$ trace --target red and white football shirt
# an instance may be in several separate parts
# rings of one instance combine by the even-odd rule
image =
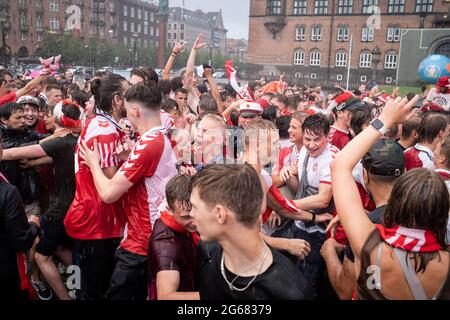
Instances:
[[[432,150],[426,147],[418,144],[408,149],[404,152],[405,158],[405,168],[407,172],[415,168],[426,168],[431,170],[435,170],[434,158],[434,154]]]
[[[350,140],[349,132],[346,132],[333,126],[331,126],[330,131],[328,136],[329,142],[340,150],[342,150]]]
[[[435,171],[445,183],[450,193],[450,170],[442,169],[436,169]],[[449,223],[450,225],[450,222]]]
[[[85,141],[88,147],[92,147],[94,140],[98,140],[98,145],[102,169],[121,165],[121,162],[115,153],[115,148],[125,138],[125,134],[120,127],[110,116],[104,115],[97,115],[86,122],[86,126],[80,136],[78,144],[75,151],[75,166],[76,188],[74,199],[64,221],[68,235],[75,239],[88,240],[115,238],[122,237],[125,223],[125,217],[122,210],[122,202],[120,200],[112,204],[107,204],[102,201],[96,189],[90,169],[86,166],[82,164],[79,155],[79,148],[81,141]]]
[[[121,247],[133,253],[147,257],[148,245],[152,230],[152,226],[158,217],[158,207],[165,198],[165,189],[166,185],[171,178],[177,174],[176,165],[176,159],[169,140],[163,127],[158,127],[150,130],[144,134],[134,147],[127,161],[121,166],[120,170],[128,180],[134,184],[123,197],[124,203],[124,210],[126,215],[127,223],[124,236]]]
[[[291,145],[291,146],[280,149],[278,156],[278,158],[277,171],[280,172],[282,168],[287,167],[293,165],[293,166],[297,166],[297,164],[299,152],[296,145]]]

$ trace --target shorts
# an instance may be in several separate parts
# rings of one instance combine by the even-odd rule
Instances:
[[[64,248],[72,250],[72,239],[67,235],[63,221],[64,221],[64,217],[56,217],[45,215],[41,215],[41,228],[40,239],[36,247],[36,252],[37,252],[45,256],[52,256],[59,247],[64,247]]]
[[[40,216],[41,212],[38,201],[35,201],[29,204],[24,204],[24,209],[27,216],[33,215]]]

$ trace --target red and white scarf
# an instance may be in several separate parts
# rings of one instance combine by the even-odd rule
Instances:
[[[198,245],[200,238],[199,234],[196,232],[190,232],[188,231],[176,221],[174,217],[166,211],[162,211],[160,215],[160,218],[163,223],[168,227],[179,233],[185,233],[191,236],[193,241],[195,245]]]
[[[237,93],[241,99],[243,99],[249,102],[254,102],[254,98],[253,95],[248,87],[240,87],[236,76],[236,71],[233,66],[233,61],[226,61],[225,66],[228,78],[230,84]]]
[[[442,246],[438,243],[436,237],[432,232],[424,230],[407,228],[400,226],[395,226],[392,228],[386,228],[381,225],[377,224],[376,226],[380,233],[382,239],[387,243],[393,247],[402,249],[409,252],[422,252],[420,253],[434,252],[442,250]]]

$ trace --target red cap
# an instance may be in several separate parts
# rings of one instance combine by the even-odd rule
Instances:
[[[450,88],[450,77],[448,76],[444,76],[440,78],[436,84],[437,86],[441,87],[445,87]]]

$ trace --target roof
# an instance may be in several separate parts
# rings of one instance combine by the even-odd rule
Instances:
[[[187,9],[179,7],[170,7],[169,10],[169,19],[173,21],[183,21],[189,24],[205,28],[212,29],[216,29],[225,30],[223,22],[222,14],[221,10],[217,12],[203,12],[202,10],[198,9],[194,11]]]

